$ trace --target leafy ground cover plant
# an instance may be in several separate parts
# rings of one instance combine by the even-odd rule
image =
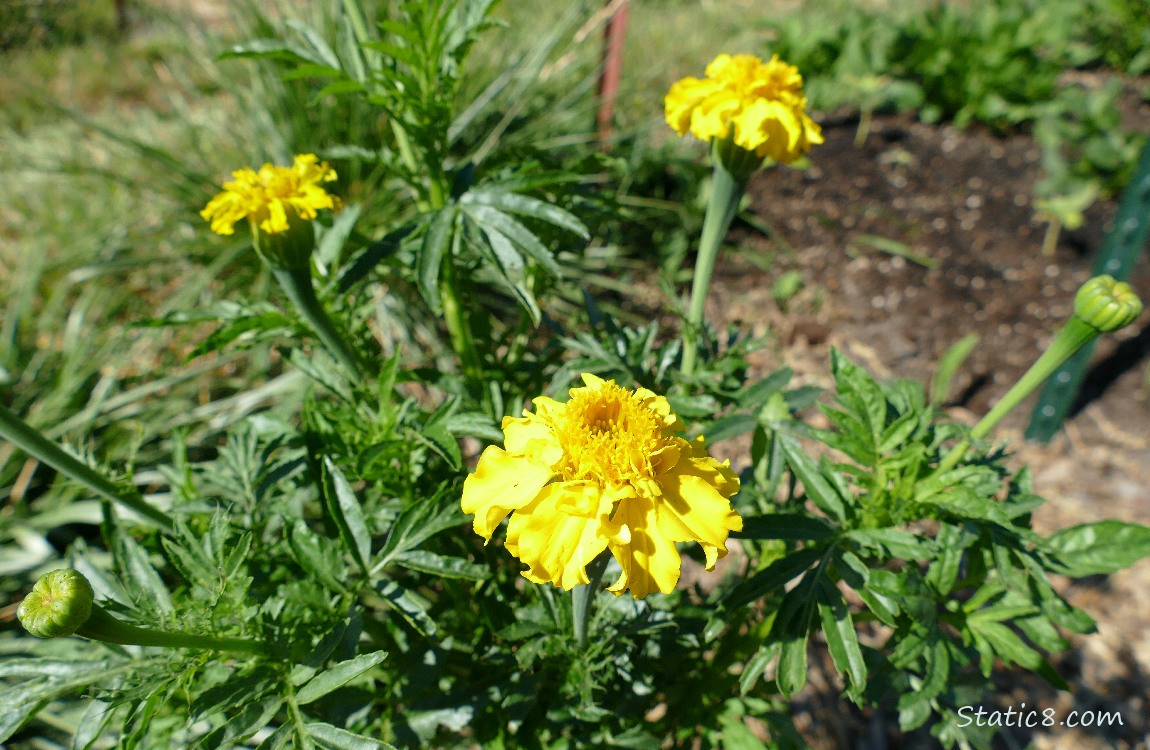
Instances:
[[[1110,573],[1150,553],[1150,528],[1115,522],[1082,525],[1043,538],[1030,529],[1030,513],[1040,504],[1026,472],[1007,469],[1004,450],[984,442],[996,422],[1078,346],[1137,319],[1142,305],[1129,287],[1102,276],[1083,286],[1064,332],[1027,377],[974,429],[948,421],[911,381],[881,384],[837,352],[831,362],[835,394],[819,406],[832,428],[816,429],[801,417],[821,394],[791,384],[786,370],[749,383],[744,355],[755,342],[710,334],[701,313],[708,275],[747,170],[797,159],[820,141],[795,69],[781,61],[719,56],[707,77],[678,83],[666,100],[668,124],[712,142],[716,171],[735,175],[709,208],[689,312],[678,341],[659,336],[657,326],[626,327],[587,301],[588,326],[550,303],[580,268],[567,260],[601,204],[585,197],[576,177],[535,163],[469,161],[449,147],[468,46],[488,24],[489,2],[409,0],[372,30],[348,18],[340,66],[307,70],[380,108],[409,210],[377,227],[339,197],[339,169],[307,153],[286,164],[239,170],[202,212],[217,231],[250,225],[252,247],[282,285],[283,301],[243,300],[233,319],[220,319],[211,348],[225,348],[247,332],[275,344],[283,365],[298,373],[304,393],[232,424],[220,445],[191,445],[176,437],[170,459],[155,465],[165,496],[146,496],[51,442],[9,410],[0,411],[0,435],[99,497],[99,535],[76,537],[18,608],[21,621],[34,636],[6,640],[0,734],[7,741],[150,747],[793,747],[802,745],[788,703],[806,683],[812,647],[823,643],[842,681],[844,704],[895,714],[904,732],[926,725],[943,745],[987,745],[986,729],[960,727],[955,712],[985,693],[996,665],[1016,665],[1063,685],[1045,657],[1066,647],[1064,632],[1089,632],[1092,621],[1058,595],[1048,576]],[[450,350],[387,352],[365,332],[367,311],[388,295],[443,331]],[[709,455],[715,441],[750,433],[750,450],[733,466]],[[301,32],[315,51],[332,42]],[[714,570],[687,584],[684,570]],[[562,334],[549,343],[532,325]],[[740,559],[720,574],[720,558]]]
[[[1101,196],[1114,196],[1131,177],[1144,136],[1122,125],[1117,101],[1123,86],[1117,78],[1100,87],[1064,81],[1065,69],[1095,67],[1102,61],[1120,70],[1137,69],[1150,50],[1145,43],[1150,28],[1144,15],[1136,19],[1122,2],[1060,3],[1001,2],[988,0],[968,8],[946,3],[903,13],[894,20],[854,6],[843,7],[840,20],[829,25],[800,14],[773,25],[778,37],[771,46],[799,66],[812,79],[811,96],[820,109],[847,105],[861,110],[859,140],[865,139],[871,112],[884,109],[917,109],[923,121],[951,120],[958,128],[977,121],[998,130],[1031,126],[1042,149],[1044,177],[1035,187],[1037,215],[1050,226],[1045,247],[1052,254],[1061,227],[1078,228],[1084,211]],[[1103,40],[1099,28],[1124,28]]]

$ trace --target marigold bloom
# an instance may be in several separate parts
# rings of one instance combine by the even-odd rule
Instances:
[[[793,162],[823,140],[820,128],[806,113],[807,99],[803,96],[802,79],[797,68],[781,61],[776,54],[766,63],[756,56],[721,54],[706,67],[706,79],[687,77],[673,84],[665,100],[666,122],[681,136],[689,130],[697,138],[707,141],[733,139],[734,144],[763,158],[786,163]]]
[[[314,154],[296,155],[292,166],[287,167],[265,164],[257,171],[245,167],[232,173],[234,180],[223,184],[223,191],[214,197],[199,214],[210,223],[212,231],[222,235],[232,235],[236,223],[246,218],[251,225],[255,247],[272,265],[292,267],[306,263],[314,246],[314,237],[309,222],[316,218],[318,210],[338,208],[338,199],[327,192],[321,184],[338,179],[335,171],[325,162],[320,162]]]
[[[731,507],[729,498],[739,490],[739,481],[728,465],[708,456],[702,436],[691,443],[679,435],[685,427],[665,398],[643,388],[632,391],[588,373],[582,375],[585,387],[572,388],[567,404],[544,397],[534,398],[535,413],[525,410],[523,418],[504,418],[505,449],[489,445],[463,487],[462,510],[475,515],[474,530],[489,542],[494,530],[510,513],[505,546],[529,568],[522,574],[535,583],[551,582],[565,589],[589,582],[585,567],[608,547],[622,568],[622,574],[609,590],[618,595],[629,589],[638,600],[652,591],[671,592],[679,579],[681,559],[674,543],[694,541],[703,546],[709,571],[725,553],[728,533],[742,528],[742,519]]]

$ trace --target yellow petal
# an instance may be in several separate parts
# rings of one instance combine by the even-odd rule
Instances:
[[[606,548],[610,539],[623,537],[619,524],[610,520],[611,502],[594,484],[587,482],[563,482],[549,484],[540,491],[532,503],[513,515],[508,525],[506,548],[529,567],[522,575],[535,583],[552,583],[565,589],[589,582],[585,567]]]
[[[475,472],[467,477],[464,483],[461,505],[464,513],[475,514],[474,525],[475,532],[489,541],[494,530],[510,512],[528,505],[553,476],[552,468],[509,453],[495,446],[488,446],[481,455]]]
[[[703,545],[707,555],[708,569],[712,568],[717,558],[726,554],[726,541],[731,530],[742,530],[742,519],[731,507],[728,497],[737,492],[739,485],[738,477],[726,466],[706,456],[701,439],[690,445],[693,452],[703,451],[703,457],[686,456],[670,471],[657,478],[663,494],[658,507],[660,532],[674,541],[695,541]]]
[[[673,541],[661,533],[657,519],[655,502],[652,498],[637,497],[621,501],[613,519],[626,526],[629,533],[629,541],[625,543],[613,542],[610,546],[612,553],[622,568],[621,577],[607,590],[621,595],[628,588],[635,599],[642,599],[654,590],[669,594],[674,588],[680,574],[681,559]]]

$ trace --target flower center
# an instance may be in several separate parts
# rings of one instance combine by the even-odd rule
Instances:
[[[663,433],[656,415],[629,391],[612,382],[607,382],[600,389],[579,391],[568,403],[555,429],[565,453],[559,469],[565,481],[586,480],[602,485],[619,485],[653,477],[651,457],[664,443]]]

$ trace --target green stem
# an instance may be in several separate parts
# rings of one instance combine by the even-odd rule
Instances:
[[[972,441],[980,439],[989,433],[1008,413],[1019,405],[1030,393],[1036,389],[1056,370],[1079,349],[1099,335],[1099,330],[1089,325],[1073,315],[1049,347],[1014,386],[1010,389],[970,432],[970,436],[953,447],[944,458],[932,475],[937,475],[954,467],[969,447]]]
[[[168,515],[146,503],[135,491],[130,492],[112,482],[58,446],[5,407],[0,406],[0,437],[4,438],[26,453],[108,500],[120,504],[168,529],[173,528],[173,521]]]
[[[362,375],[362,369],[358,359],[323,308],[315,294],[309,267],[299,268],[273,268],[273,274],[301,316],[309,325],[325,347],[345,369],[358,378]]]
[[[453,349],[460,359],[468,391],[485,405],[489,413],[494,408],[485,385],[484,369],[481,356],[475,344],[470,322],[460,301],[455,274],[454,257],[449,255],[443,262],[439,282],[441,299],[446,323]]]
[[[599,589],[600,584],[610,558],[610,553],[604,552],[587,566],[589,583],[575,586],[571,591],[573,616],[573,633],[575,640],[578,645],[584,644],[593,609],[591,605],[595,596]]]
[[[681,362],[681,371],[684,376],[691,376],[695,370],[701,336],[707,294],[722,242],[737,212],[749,176],[738,176],[728,168],[719,154],[723,144],[716,143],[711,194],[706,211],[694,272],[688,313],[683,332],[683,354]]]
[[[176,648],[187,648],[239,652],[251,654],[264,654],[265,650],[262,644],[251,640],[239,638],[225,638],[155,630],[134,626],[121,622],[97,605],[93,604],[90,617],[75,631],[76,635],[112,644]]]

